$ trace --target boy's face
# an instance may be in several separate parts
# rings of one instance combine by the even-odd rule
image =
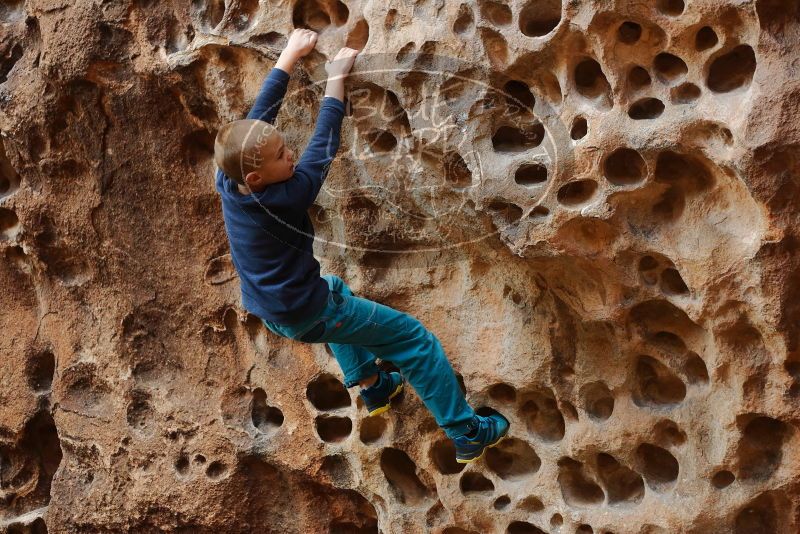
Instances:
[[[250,172],[244,177],[251,190],[255,192],[262,190],[269,184],[288,180],[294,174],[294,152],[285,143],[282,135],[277,132],[273,132],[260,147],[261,165],[257,171]]]

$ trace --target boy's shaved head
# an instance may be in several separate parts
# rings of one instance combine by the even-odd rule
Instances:
[[[275,126],[264,121],[253,119],[244,119],[230,122],[224,125],[217,134],[214,147],[214,157],[216,165],[228,176],[240,184],[245,185],[244,178],[248,173],[258,171],[267,158],[272,157],[267,152],[274,151],[276,142],[279,138],[279,132]]]

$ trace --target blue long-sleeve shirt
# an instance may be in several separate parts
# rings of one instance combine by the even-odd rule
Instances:
[[[221,194],[223,216],[233,263],[239,275],[243,307],[250,312],[266,320],[280,324],[290,324],[309,319],[324,308],[329,292],[328,285],[320,276],[320,266],[313,254],[314,229],[307,212],[318,193],[339,147],[341,125],[346,105],[336,97],[324,96],[314,132],[290,179],[268,185],[262,192],[243,195],[238,191],[237,184],[220,169],[216,170],[216,190]],[[264,81],[253,107],[246,117],[273,123],[287,89],[289,73],[274,67]]]

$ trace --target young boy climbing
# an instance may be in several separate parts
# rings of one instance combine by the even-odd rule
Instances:
[[[390,408],[390,400],[403,389],[404,379],[411,384],[444,432],[454,441],[458,463],[468,463],[479,459],[487,448],[498,443],[508,432],[509,422],[501,415],[478,416],[466,401],[438,339],[413,316],[355,295],[341,278],[331,274],[320,276],[320,265],[313,255],[314,230],[307,211],[316,198],[339,147],[341,124],[345,114],[344,82],[359,51],[344,47],[325,66],[328,76],[316,127],[304,153],[295,164],[294,151],[287,146],[280,131],[273,125],[296,62],[315,48],[317,33],[304,29],[293,30],[275,66],[267,76],[247,118],[223,125],[215,139],[216,189],[221,194],[223,215],[233,263],[239,274],[243,307],[257,316],[275,334],[305,343],[327,343],[343,372],[345,387],[360,386],[360,395],[371,416]],[[383,371],[376,365],[376,357],[397,367],[401,373]]]

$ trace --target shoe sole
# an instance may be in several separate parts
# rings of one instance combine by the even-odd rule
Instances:
[[[485,454],[488,449],[496,446],[504,440],[507,436],[507,434],[503,434],[499,439],[492,443],[484,447],[480,455],[474,458],[470,459],[456,459],[457,463],[464,464],[468,464],[476,461],[481,459]]]
[[[373,410],[369,412],[369,416],[373,416],[382,414],[389,410],[391,405],[388,401],[386,404]],[[388,398],[389,401],[400,393],[403,389],[403,383],[401,382],[394,391]]]

